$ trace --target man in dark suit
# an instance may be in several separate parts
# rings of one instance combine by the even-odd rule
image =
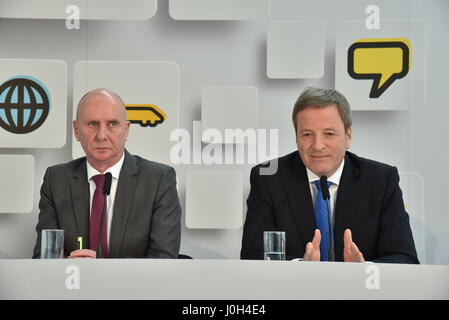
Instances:
[[[96,187],[95,177],[108,172],[112,173],[111,191],[105,211],[103,235],[105,257],[116,258],[177,258],[180,245],[180,223],[181,211],[176,186],[176,175],[173,168],[132,155],[125,150],[125,143],[129,132],[130,124],[126,119],[126,109],[120,97],[112,91],[105,89],[96,89],[83,96],[78,105],[76,119],[73,123],[75,137],[79,140],[87,156],[67,163],[53,166],[47,169],[41,189],[39,221],[36,227],[37,237],[33,258],[40,258],[42,229],[65,229],[64,251],[69,258],[96,257],[99,229],[92,229],[91,219]],[[82,237],[85,248],[79,249],[78,237]]]
[[[343,95],[332,89],[307,88],[299,97],[294,107],[292,118],[295,129],[298,151],[272,161],[277,162],[277,171],[271,175],[260,174],[266,165],[258,165],[252,169],[250,178],[251,188],[247,203],[248,210],[243,232],[241,259],[263,259],[263,231],[286,231],[286,251],[287,259],[299,258],[315,261],[323,260],[323,244],[318,226],[315,206],[320,191],[314,182],[325,176],[331,184],[329,188],[331,213],[329,221],[334,235],[335,261],[360,262],[366,261],[400,263],[419,263],[399,184],[399,176],[396,168],[388,165],[359,157],[347,151],[351,145],[352,135],[350,107]]]

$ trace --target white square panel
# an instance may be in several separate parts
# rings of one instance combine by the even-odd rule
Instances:
[[[0,147],[19,148],[59,148],[64,146],[66,142],[67,104],[67,67],[65,61],[54,60],[0,59]]]
[[[324,31],[324,23],[320,21],[275,21],[270,23],[268,31],[267,44],[267,77],[273,79],[298,79],[302,78],[313,79],[322,78],[324,74],[324,48],[325,44]]]
[[[178,20],[252,20],[266,18],[270,15],[270,0],[187,0],[169,0],[169,13],[172,18]]]
[[[191,171],[187,173],[186,186],[186,225],[188,228],[211,229],[233,229],[240,228],[242,224],[242,205],[243,197],[242,192],[243,188],[242,179],[242,175],[240,171]]]
[[[0,3],[0,17],[7,18],[53,19],[73,19],[78,16],[81,19],[104,20],[145,20],[153,17],[157,9],[157,0],[134,0],[130,2],[121,0],[39,0],[38,2],[35,0],[2,0]]]
[[[73,116],[75,120],[77,105],[80,99],[86,92],[98,88],[107,88],[117,93],[123,100],[127,108],[128,120],[132,121],[126,146],[127,150],[150,160],[170,164],[170,151],[172,143],[169,139],[171,131],[178,128],[179,100],[179,68],[177,64],[172,62],[120,61],[78,61],[74,69]],[[72,154],[75,159],[84,155],[84,151],[72,133]]]
[[[202,94],[201,110],[202,130],[203,134],[207,129],[214,129],[219,131],[225,143],[226,129],[241,129],[244,131],[248,129],[256,130],[258,126],[258,116],[259,102],[258,89],[255,87],[225,87],[212,86],[208,87],[204,87]],[[202,142],[209,143],[208,138],[203,136]]]
[[[425,243],[426,228],[424,210],[424,188],[423,177],[419,174],[415,172],[400,172],[400,186],[403,193],[404,204],[406,210],[409,215],[412,232],[418,256],[421,264],[426,264]]]
[[[0,155],[0,175],[2,178],[2,182],[0,185],[0,213],[28,213],[32,211],[33,207],[34,177],[34,157],[30,155]]]
[[[335,65],[335,88],[345,95],[353,110],[408,110],[412,108],[423,108],[425,96],[425,24],[420,21],[380,21],[380,29],[367,29],[363,20],[359,22],[340,22],[337,27]]]

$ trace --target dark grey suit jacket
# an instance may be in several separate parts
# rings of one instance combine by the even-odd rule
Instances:
[[[162,164],[146,160],[140,157],[132,155],[125,150],[125,158],[120,174],[116,192],[110,236],[109,249],[110,258],[177,258],[180,246],[181,228],[180,224],[181,212],[176,186],[176,174],[173,168]],[[89,248],[90,209],[89,204],[90,200],[86,161],[85,157],[63,164],[57,165],[47,168],[41,190],[39,221],[36,227],[37,239],[32,258],[39,258],[41,247],[41,229],[64,229],[64,255],[69,255],[71,251],[79,249],[77,240],[79,236],[83,236],[83,248]]]
[[[409,217],[404,207],[397,169],[388,165],[359,157],[352,153],[346,152],[345,161],[335,204],[335,221],[334,232],[336,261],[343,261],[343,233],[346,228],[351,229],[353,240],[367,261],[399,263],[419,263],[409,222]],[[286,231],[286,254],[288,259],[303,257],[307,242],[312,241],[316,227],[315,216],[306,169],[297,151],[278,159],[278,171],[272,175],[259,175],[261,165],[254,167],[251,173],[251,188],[247,203],[248,209],[243,233],[241,259],[263,259],[263,231]]]

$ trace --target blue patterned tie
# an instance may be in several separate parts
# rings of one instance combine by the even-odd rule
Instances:
[[[326,202],[323,198],[321,186],[319,181],[314,181],[315,185],[318,191],[316,197],[315,209],[316,219],[316,227],[320,230],[321,236],[320,249],[321,257],[321,261],[328,261],[328,256],[330,244],[329,226],[328,219],[328,214]],[[333,183],[327,182],[328,187]]]

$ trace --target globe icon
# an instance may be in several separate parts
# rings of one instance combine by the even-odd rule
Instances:
[[[24,134],[29,133],[39,128],[45,121],[48,115],[50,106],[50,100],[47,88],[38,80],[30,77],[20,76],[8,80],[0,86],[0,127],[12,133],[19,134]]]

